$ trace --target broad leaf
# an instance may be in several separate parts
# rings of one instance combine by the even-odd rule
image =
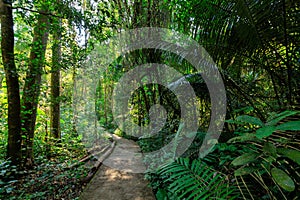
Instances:
[[[238,116],[236,119],[236,121],[239,121],[252,124],[255,125],[262,126],[260,127],[264,126],[264,123],[258,118],[252,116],[246,115],[240,115],[242,116]]]
[[[231,164],[235,166],[245,165],[245,164],[255,161],[257,157],[257,154],[253,153],[246,153],[242,155],[233,160]]]
[[[277,126],[276,129],[279,130],[285,131],[287,130],[292,131],[296,131],[300,130],[300,121],[290,121],[285,123],[284,123]]]
[[[260,139],[262,139],[262,138],[270,136],[276,129],[276,127],[274,126],[267,126],[263,127],[257,130],[256,133],[256,137]]]
[[[278,148],[277,151],[278,153],[283,155],[287,157],[295,162],[300,165],[300,152],[296,150],[283,148]]]
[[[271,171],[271,174],[275,181],[280,187],[289,192],[294,191],[295,187],[295,185],[293,181],[288,174],[287,174],[282,170],[277,168],[273,168]]]

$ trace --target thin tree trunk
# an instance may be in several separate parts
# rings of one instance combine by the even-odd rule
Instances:
[[[27,74],[26,76],[24,90],[22,100],[22,134],[24,138],[26,138],[23,144],[25,149],[24,159],[26,165],[29,167],[33,164],[33,142],[35,127],[36,117],[38,102],[38,98],[40,93],[41,77],[43,69],[44,64],[46,47],[48,39],[49,20],[47,15],[39,14],[38,21],[34,30],[34,36],[32,44],[32,48],[30,54],[30,61]]]
[[[107,83],[105,83],[104,86],[104,108],[105,122],[106,127],[108,124],[107,108],[107,101],[108,97],[107,90]],[[106,70],[106,75],[108,73]]]
[[[19,165],[21,160],[21,129],[20,106],[20,97],[19,88],[18,75],[15,63],[14,56],[14,40],[13,19],[11,3],[8,5],[7,1],[1,0],[0,2],[1,24],[1,36],[2,38],[1,43],[2,57],[6,78],[7,89],[8,105],[8,138],[7,153],[7,157],[12,159],[13,164]]]
[[[79,101],[75,98],[75,94],[74,94],[77,90],[76,72],[76,68],[74,65],[73,67],[72,79],[73,81],[73,96],[72,100],[73,116],[72,124],[73,134],[76,136],[78,136],[77,130],[76,125],[77,127],[77,103],[78,105],[77,101]]]
[[[52,63],[51,84],[51,107],[50,126],[51,136],[57,139],[61,139],[60,122],[60,75],[61,53],[61,42],[60,44],[61,36],[61,20],[58,20],[58,24],[57,29],[59,30],[54,30],[53,36],[54,42],[52,48]]]

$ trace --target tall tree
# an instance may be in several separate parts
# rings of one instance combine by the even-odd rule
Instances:
[[[19,164],[21,160],[21,130],[20,107],[20,97],[19,88],[18,75],[15,63],[14,52],[14,32],[13,28],[14,24],[13,22],[12,7],[11,3],[8,1],[0,0],[1,26],[1,34],[2,38],[1,43],[2,56],[5,73],[6,77],[8,104],[8,138],[7,153],[7,157],[11,159],[14,164]]]
[[[61,20],[59,19],[55,19],[53,20],[57,23],[54,24],[53,37],[52,56],[52,60],[51,81],[51,107],[50,126],[51,136],[57,139],[60,139],[61,135],[60,130],[60,76],[61,54]]]
[[[23,95],[22,100],[22,133],[24,138],[26,138],[24,142],[24,146],[25,150],[24,155],[25,163],[27,166],[31,166],[33,162],[33,143],[35,127],[36,117],[38,103],[39,93],[40,95],[41,76],[43,72],[45,57],[46,47],[48,39],[49,32],[49,16],[45,14],[48,10],[48,9],[45,3],[43,8],[38,16],[37,24],[34,29],[34,35],[30,55],[30,59],[28,69],[26,76]]]

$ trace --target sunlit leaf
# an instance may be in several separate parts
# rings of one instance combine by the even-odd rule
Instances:
[[[267,126],[263,127],[257,130],[256,133],[256,137],[260,139],[262,139],[262,138],[270,136],[276,129],[276,127],[274,126]]]

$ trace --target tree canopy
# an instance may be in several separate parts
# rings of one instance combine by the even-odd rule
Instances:
[[[36,1],[22,0],[16,1],[0,0],[1,30],[0,88],[0,199],[73,199],[79,196],[82,187],[93,170],[82,164],[94,155],[93,151],[99,152],[113,139],[106,134],[114,134],[137,141],[145,155],[144,161],[149,170],[145,174],[157,199],[299,199],[299,185],[300,151],[299,147],[300,111],[300,5],[298,0],[143,0],[122,1],[56,0]],[[202,65],[213,64],[220,75],[216,77],[224,83],[226,96],[226,113],[222,122],[210,120],[215,116],[212,107],[217,104],[210,95],[211,91],[203,71],[199,71],[188,58],[193,52],[198,55],[195,48],[182,56],[179,49],[168,51],[173,44],[183,48],[194,43],[200,46],[210,60]],[[160,35],[161,42],[148,48],[136,48],[129,45],[139,45],[135,39],[148,37],[135,30],[141,30],[145,27],[171,31]],[[146,66],[150,63],[172,68],[182,76],[172,76],[162,68],[151,68],[152,75],[137,70],[136,66]],[[212,138],[205,139],[211,123],[225,123],[219,138],[212,132]],[[118,103],[115,90],[127,91],[132,87],[136,87],[124,104]],[[174,148],[159,158],[149,154],[166,146],[174,143]],[[183,135],[189,128],[189,123],[182,123],[182,115],[199,125],[196,129]],[[114,43],[116,37],[132,30],[132,34],[118,44]],[[199,156],[199,149],[208,144],[213,144],[204,157]],[[180,142],[186,138],[193,138],[188,148],[183,150]],[[195,96],[178,95],[177,90],[187,91],[191,87]],[[143,78],[139,80],[125,80],[132,71]],[[155,169],[154,165],[160,159],[171,160],[167,164]],[[142,137],[143,131],[133,127],[151,127],[151,131]],[[126,107],[128,111],[127,115],[118,116],[113,115]],[[182,34],[188,39],[181,44],[177,43]],[[165,38],[169,39],[170,47],[163,47]],[[131,125],[125,129],[117,121],[124,125],[127,119]],[[95,113],[87,113],[86,106],[90,106]],[[95,66],[99,71],[88,71],[91,65]],[[95,87],[90,84],[89,80],[96,80]],[[134,50],[127,52],[118,46]],[[133,135],[124,130],[135,130]],[[58,186],[50,186],[54,182],[59,182]],[[67,194],[59,189],[63,185]],[[184,152],[179,156],[175,156],[178,151]],[[163,80],[169,84],[158,84]],[[92,118],[81,119],[92,114]],[[184,115],[184,108],[190,112]]]

